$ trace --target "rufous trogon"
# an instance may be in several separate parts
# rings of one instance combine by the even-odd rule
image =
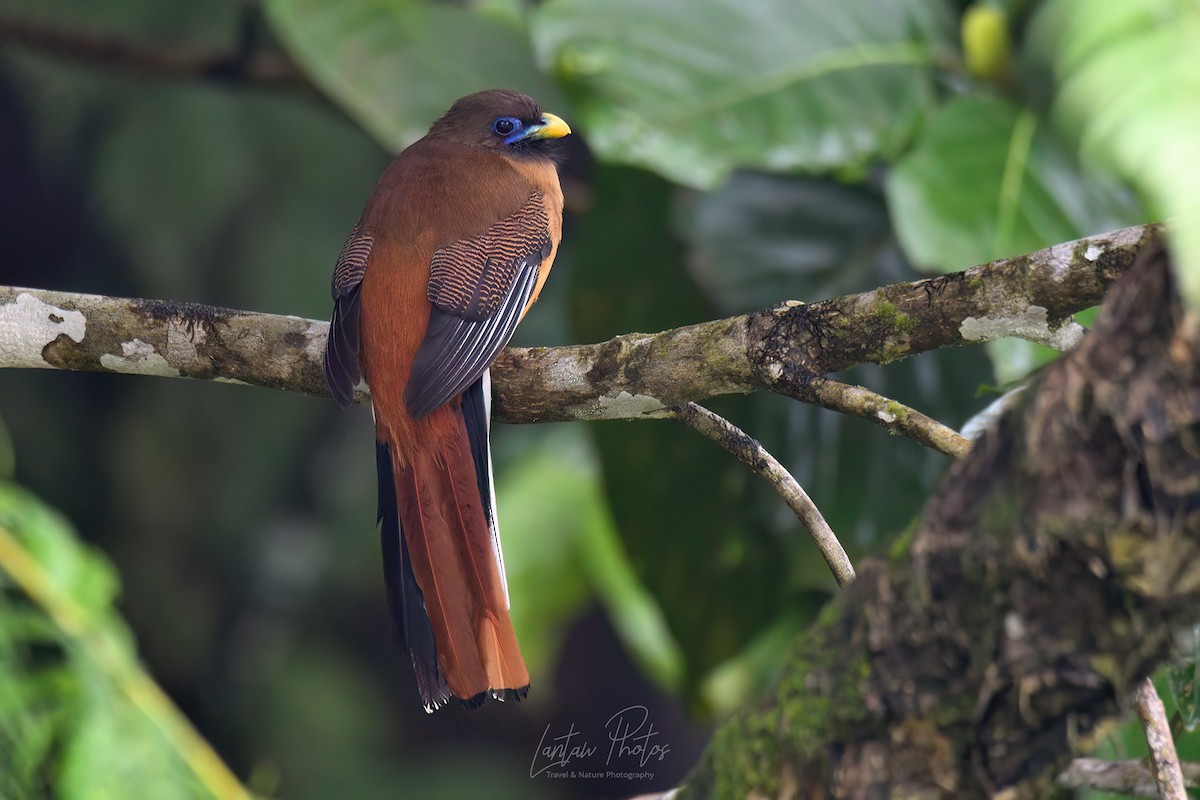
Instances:
[[[490,408],[489,368],[541,291],[556,255],[561,232],[563,202],[553,141],[571,133],[566,123],[517,91],[491,90],[460,98],[421,138],[398,155],[384,171],[336,263],[332,285],[334,304],[324,363],[328,388],[341,407],[349,406],[360,378],[369,386],[377,437],[378,509],[386,583],[392,613],[412,659],[420,696],[428,712],[454,698],[473,707],[487,698],[520,700],[528,693],[529,677],[512,625],[498,531],[489,444]]]

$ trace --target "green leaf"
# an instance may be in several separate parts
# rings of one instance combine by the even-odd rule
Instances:
[[[1195,732],[1200,726],[1200,699],[1197,695],[1197,665],[1200,661],[1200,627],[1193,627],[1187,636],[1181,637],[1181,641],[1187,641],[1190,646],[1188,652],[1173,663],[1167,664],[1164,670],[1170,692],[1184,726],[1188,732]]]
[[[1081,131],[1084,153],[1109,163],[1143,192],[1155,216],[1171,220],[1173,250],[1179,264],[1184,291],[1194,309],[1200,309],[1200,193],[1195,189],[1200,183],[1200,60],[1200,6],[1187,0],[1140,0],[1115,3],[1102,0],[1056,0],[1038,19],[1037,42],[1056,60],[1062,83],[1057,108],[1067,126]]]
[[[931,76],[935,50],[952,41],[952,17],[947,3],[910,0],[882,3],[871,0],[748,0],[734,4],[723,0],[550,0],[534,14],[532,31],[540,63],[576,86],[578,119],[595,151],[607,160],[644,166],[674,180],[699,187],[714,187],[736,166],[751,166],[774,170],[862,170],[870,160],[895,156],[907,145],[933,99]]]
[[[137,795],[166,798],[197,798],[219,793],[242,798],[246,793],[137,663],[130,634],[112,606],[118,590],[115,573],[103,557],[79,542],[64,519],[12,484],[0,483],[0,589],[0,673],[0,789],[19,797],[47,795],[66,798],[117,798]]]
[[[69,736],[64,746],[56,785],[63,798],[116,799],[135,793],[166,800],[205,798],[208,794],[139,709],[128,702],[105,675],[79,664],[74,679],[82,685],[78,715],[68,723]]]
[[[1096,172],[1083,172],[1069,151],[1034,114],[1003,99],[975,94],[954,99],[938,110],[912,151],[897,163],[886,184],[891,217],[907,255],[917,267],[954,271],[998,258],[1026,253],[1049,245],[1139,222],[1137,206],[1113,179]]]
[[[457,97],[485,89],[501,87],[525,91],[550,110],[561,108],[561,99],[551,82],[536,69],[526,33],[501,15],[445,6],[426,6],[414,0],[268,0],[266,6],[271,23],[295,59],[308,70],[315,83],[388,149],[398,151],[422,135]]]
[[[110,565],[97,553],[77,540],[71,527],[62,516],[38,502],[24,491],[9,483],[0,483],[0,529],[6,529],[21,537],[20,542],[46,578],[54,593],[80,608],[89,609],[110,609],[118,594],[118,580]]]
[[[679,205],[675,227],[693,247],[688,269],[721,314],[732,315],[771,306],[789,298],[810,302],[905,279],[909,271],[895,245],[885,208],[878,192],[861,186],[847,186],[828,179],[804,179],[745,172],[736,174],[721,190],[708,194],[693,194]]]

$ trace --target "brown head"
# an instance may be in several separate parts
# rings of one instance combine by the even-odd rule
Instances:
[[[569,134],[571,130],[563,120],[555,115],[543,112],[534,100],[526,95],[508,90],[489,90],[462,97],[430,129],[429,138],[446,140],[490,150],[513,157],[554,159],[553,141]]]

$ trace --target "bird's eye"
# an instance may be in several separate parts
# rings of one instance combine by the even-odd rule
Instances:
[[[495,133],[502,136],[506,136],[512,133],[515,129],[517,124],[514,119],[506,117],[502,117],[495,120],[492,125],[492,128]]]

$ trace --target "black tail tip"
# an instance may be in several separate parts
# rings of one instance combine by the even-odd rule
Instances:
[[[479,708],[489,699],[501,702],[519,702],[527,698],[530,686],[527,684],[522,687],[514,689],[509,688],[503,689],[490,689],[479,693],[467,699],[458,699],[461,705],[468,710],[474,710]]]

